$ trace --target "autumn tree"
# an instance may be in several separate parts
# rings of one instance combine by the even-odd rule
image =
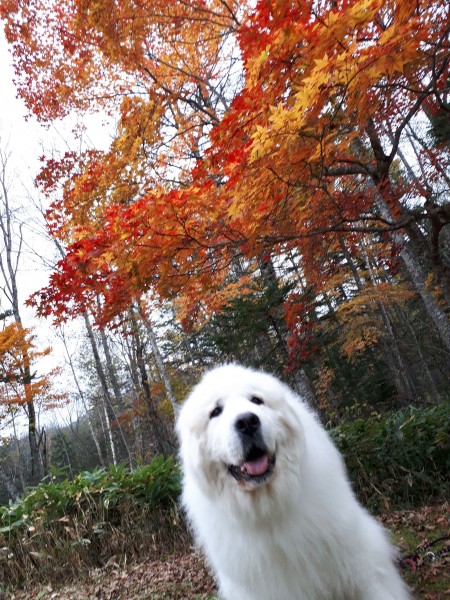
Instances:
[[[0,333],[0,403],[10,415],[19,408],[24,408],[28,423],[28,435],[31,463],[31,483],[37,483],[42,477],[46,469],[45,458],[46,452],[44,431],[38,428],[37,407],[50,408],[63,402],[65,396],[54,391],[52,385],[57,369],[50,370],[45,376],[38,374],[38,366],[40,359],[49,354],[50,349],[37,350],[35,337],[31,330],[23,325],[19,295],[19,282],[18,273],[24,240],[24,226],[17,213],[20,207],[14,205],[11,193],[10,173],[8,169],[9,153],[6,146],[0,148],[0,239],[2,243],[2,252],[0,256],[0,271],[2,275],[2,303],[6,300],[8,306],[7,315],[13,322],[6,326]]]
[[[65,401],[66,395],[55,391],[52,384],[58,373],[58,368],[50,370],[43,376],[34,369],[41,359],[49,355],[50,347],[43,350],[37,349],[35,336],[31,330],[23,327],[20,322],[13,322],[5,327],[0,333],[0,405],[5,416],[9,419],[14,419],[15,415],[20,409],[24,410],[28,420],[28,438],[30,449],[31,466],[30,471],[30,483],[35,484],[40,480],[49,466],[47,454],[46,439],[46,434],[43,428],[38,429],[36,415],[36,408],[40,407],[46,410],[59,406]],[[23,465],[19,466],[22,474]]]
[[[386,283],[400,304],[409,292],[394,276],[398,257],[446,350],[450,352],[450,309],[449,266],[443,242],[449,222],[448,150],[446,145],[410,139],[432,107],[446,114],[449,72],[449,6],[441,0],[410,2],[371,0],[236,3],[232,2],[117,3],[112,1],[61,3],[54,0],[4,1],[1,5],[8,39],[13,46],[19,91],[32,112],[45,121],[94,106],[118,117],[118,130],[109,152],[71,153],[47,160],[37,181],[45,192],[58,195],[48,215],[51,232],[67,245],[66,256],[37,300],[40,312],[60,319],[95,307],[99,293],[103,301],[96,320],[101,324],[123,316],[130,304],[140,301],[150,289],[171,300],[185,326],[198,325],[242,296],[252,294],[266,264],[273,263],[280,287],[292,286],[284,301],[286,329],[283,333],[294,367],[303,361],[313,330],[324,315],[344,315],[343,301],[354,316],[373,306],[388,338],[392,332]],[[380,281],[370,259],[361,265],[362,248],[375,247],[385,255],[375,261],[392,275]],[[402,371],[402,358],[393,345],[392,359]],[[351,277],[353,292],[340,274]],[[410,165],[411,148],[419,155]],[[353,319],[341,316],[341,327]],[[407,172],[398,170],[399,158]],[[397,380],[406,389],[410,382]]]

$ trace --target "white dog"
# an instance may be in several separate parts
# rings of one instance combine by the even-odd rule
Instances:
[[[351,489],[341,457],[315,416],[289,388],[272,376],[235,365],[225,365],[208,372],[194,389],[182,408],[177,423],[184,474],[183,503],[196,536],[217,576],[221,595],[226,600],[405,600],[411,597],[394,566],[394,552],[383,529],[358,503]]]

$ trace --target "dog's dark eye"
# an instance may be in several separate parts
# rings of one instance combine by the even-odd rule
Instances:
[[[212,419],[219,416],[222,413],[223,409],[221,406],[216,406],[211,412],[209,416],[210,416],[210,419]]]
[[[263,405],[264,403],[264,402],[260,397],[256,396],[252,396],[250,399],[251,402],[257,405]]]

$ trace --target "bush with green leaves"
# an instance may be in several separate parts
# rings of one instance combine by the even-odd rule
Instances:
[[[143,465],[131,471],[123,466],[84,472],[72,480],[59,480],[58,474],[53,474],[38,486],[30,490],[20,501],[0,508],[0,580],[5,585],[37,580],[64,579],[84,569],[102,565],[113,557],[120,559],[152,554],[152,549],[159,554],[162,548],[172,551],[185,535],[177,510],[177,502],[180,491],[180,469],[172,458],[155,457],[148,465]]]
[[[426,408],[409,407],[384,417],[378,416],[363,420],[359,419],[349,424],[342,425],[332,430],[331,435],[344,456],[351,481],[360,500],[372,510],[377,511],[410,506],[417,506],[428,502],[434,498],[439,499],[445,498],[450,491],[449,473],[450,469],[450,402],[445,402]]]

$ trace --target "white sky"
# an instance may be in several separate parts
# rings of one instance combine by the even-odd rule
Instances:
[[[22,100],[17,97],[16,90],[13,82],[14,76],[9,49],[0,23],[0,135],[2,148],[6,143],[11,154],[9,174],[14,181],[13,186],[14,198],[19,203],[30,204],[26,201],[27,195],[37,199],[38,193],[32,185],[41,165],[39,158],[43,155],[49,156],[53,149],[65,151],[72,147],[79,148],[79,141],[75,142],[72,132],[76,119],[70,117],[49,128],[40,125],[34,117],[27,117],[27,110]],[[97,115],[85,115],[83,121],[87,128],[86,134],[90,142],[98,149],[106,149],[109,145],[113,129],[108,120]],[[30,260],[23,268],[24,281],[20,299],[25,300],[28,295],[45,285],[47,276],[35,262]],[[42,239],[35,238],[36,250],[40,250],[40,245],[44,243]]]
[[[12,183],[11,200],[17,200],[18,204],[26,203],[27,196],[34,193],[33,186],[33,181],[39,167],[39,156],[42,152],[41,145],[48,132],[32,118],[26,120],[26,110],[23,102],[17,98],[13,80],[13,71],[8,46],[4,37],[2,28],[0,31],[0,142],[3,150],[7,149],[10,154],[8,162],[8,176]],[[46,280],[45,273],[40,273],[38,265],[31,261],[21,267],[21,286],[19,290],[20,298],[23,302],[28,295],[37,290]],[[4,299],[0,298],[1,307],[6,308]],[[38,239],[34,243],[39,245],[43,242]]]
[[[26,120],[26,110],[23,102],[17,98],[13,80],[14,75],[7,43],[4,37],[2,28],[0,34],[0,129],[4,141],[9,139],[9,145],[15,159],[15,166],[25,175],[30,176],[31,170],[35,173],[38,167],[38,160],[40,152],[40,144],[47,132],[37,124],[35,119]]]
[[[19,272],[19,296],[21,304],[34,292],[45,286],[48,280],[48,271],[33,253],[43,254],[51,259],[54,254],[53,245],[31,231],[35,228],[33,220],[38,218],[38,212],[33,210],[30,197],[37,199],[39,193],[34,189],[33,182],[40,166],[39,157],[50,152],[54,148],[66,151],[73,142],[72,128],[75,121],[70,118],[51,128],[43,127],[32,117],[28,117],[24,103],[17,96],[13,81],[14,75],[7,43],[0,23],[0,142],[3,150],[7,144],[10,154],[8,173],[12,183],[10,199],[27,207],[24,212],[27,229],[23,235],[30,246],[22,250],[22,260]],[[38,337],[38,347],[43,348],[50,345],[54,350],[53,357],[38,365],[41,373],[63,362],[62,349],[49,323],[35,318],[32,310],[23,306],[21,312],[26,327],[33,326]],[[96,116],[89,115],[82,119],[88,128],[87,133],[97,148],[106,149],[110,143],[111,126],[105,125],[106,120]],[[43,420],[48,421],[60,420],[67,421],[67,411],[62,415],[49,415]],[[8,302],[0,290],[0,312],[8,308]],[[68,384],[71,377],[68,373],[61,378],[61,387]],[[3,429],[0,422],[0,435],[8,435],[8,429]]]

